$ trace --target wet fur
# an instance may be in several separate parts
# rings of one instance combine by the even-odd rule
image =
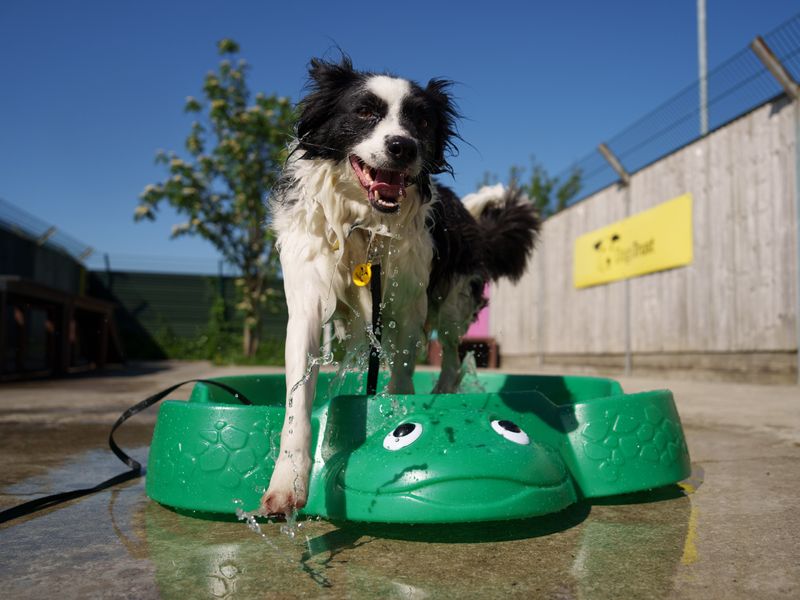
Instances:
[[[445,80],[433,79],[424,87],[392,76],[356,71],[346,57],[337,64],[314,59],[309,67],[310,89],[300,104],[297,140],[270,201],[282,266],[289,317],[286,340],[286,415],[275,469],[259,510],[264,514],[285,513],[306,505],[310,467],[311,411],[319,366],[308,358],[318,355],[322,325],[333,319],[337,335],[351,349],[367,346],[371,311],[370,286],[358,287],[351,280],[355,266],[368,260],[381,263],[384,323],[382,345],[384,354],[403,354],[407,359],[390,361],[389,393],[413,393],[414,359],[428,329],[437,328],[444,348],[442,372],[435,392],[454,392],[459,378],[458,341],[485,302],[482,293],[486,281],[505,276],[520,277],[533,246],[539,222],[528,201],[499,187],[477,194],[471,203],[463,204],[451,190],[437,184],[432,175],[452,171],[445,157],[454,149],[456,111]],[[410,182],[393,215],[376,210],[348,160],[354,154],[374,168],[402,171]],[[410,150],[399,154],[390,147],[391,140],[401,139]]]

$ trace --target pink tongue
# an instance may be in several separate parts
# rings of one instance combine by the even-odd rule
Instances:
[[[396,197],[401,194],[402,184],[401,172],[379,169],[374,170],[373,184],[369,187],[371,192],[377,191],[386,196],[392,197]]]
[[[396,171],[392,171],[381,169],[375,169],[375,175],[373,181],[376,183],[383,183],[396,186],[400,184],[400,172]]]

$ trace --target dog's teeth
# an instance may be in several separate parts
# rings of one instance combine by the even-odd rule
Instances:
[[[375,199],[379,202],[381,202],[382,198],[381,200],[380,192],[376,190],[374,193]]]

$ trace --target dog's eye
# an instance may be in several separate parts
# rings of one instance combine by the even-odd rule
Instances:
[[[383,442],[384,448],[391,451],[396,451],[405,447],[411,444],[419,438],[422,433],[424,427],[419,423],[407,422],[397,426],[391,433],[386,436]]]
[[[423,118],[421,118],[418,122],[418,127],[422,130],[424,130],[428,128],[429,124],[427,120]]]
[[[494,420],[490,423],[494,431],[506,439],[517,444],[524,445],[528,445],[530,442],[528,435],[517,425],[511,421],[507,420]]]
[[[357,116],[363,119],[373,119],[377,118],[377,114],[373,110],[368,107],[361,107],[356,110]]]

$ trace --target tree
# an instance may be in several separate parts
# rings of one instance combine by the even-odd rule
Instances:
[[[223,57],[217,70],[206,75],[203,87],[203,101],[188,96],[184,111],[196,116],[184,145],[190,157],[185,161],[175,153],[159,151],[155,162],[167,168],[169,176],[165,181],[146,186],[140,197],[140,203],[135,212],[135,220],[154,220],[160,203],[165,202],[188,220],[172,227],[172,237],[199,235],[212,243],[228,263],[239,269],[242,300],[239,307],[244,313],[243,352],[248,357],[255,355],[260,339],[263,307],[271,290],[267,290],[267,281],[278,274],[279,265],[273,235],[266,227],[267,216],[266,197],[276,182],[287,153],[295,118],[293,108],[287,98],[259,93],[253,98],[245,80],[249,67],[243,59],[233,62],[240,48],[233,40],[225,39],[218,43],[219,54]]]
[[[522,181],[527,168],[517,165],[512,165],[509,170],[508,183],[509,187],[518,187],[527,194],[537,209],[542,218],[546,218],[566,208],[569,204],[580,192],[582,185],[582,175],[580,170],[576,168],[572,170],[563,182],[557,177],[550,176],[547,171],[533,156],[531,162],[530,175],[527,181]],[[489,185],[498,181],[498,177],[492,173],[486,172],[478,186]]]

